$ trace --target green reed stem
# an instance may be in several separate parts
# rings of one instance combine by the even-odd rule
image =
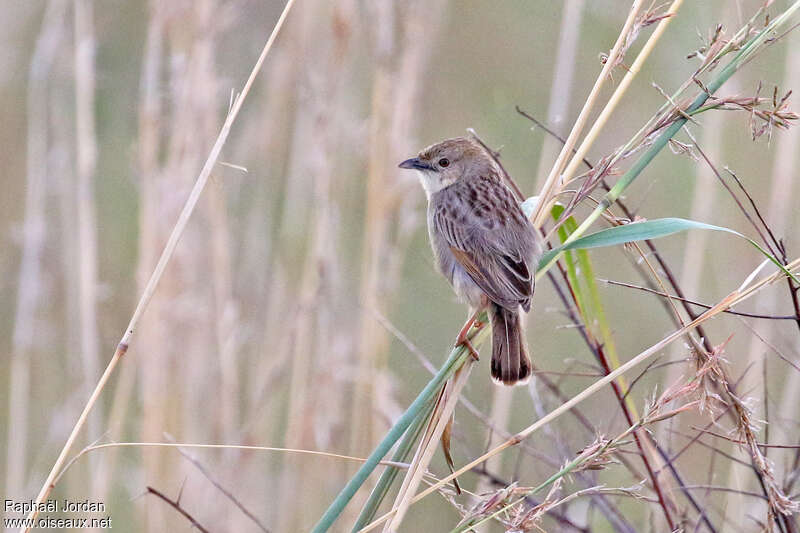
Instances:
[[[429,382],[369,456],[356,473],[340,492],[314,527],[311,533],[324,533],[329,529],[340,515],[345,507],[382,459],[418,417],[422,416],[425,408],[444,382],[451,377],[454,371],[462,365],[470,353],[464,346],[458,346],[452,350],[447,360],[437,373]],[[469,337],[474,346],[478,346],[487,338],[490,328],[484,327]]]
[[[569,237],[564,244],[568,244],[582,236],[602,214],[609,207],[614,203],[685,124],[689,116],[701,108],[711,95],[724,85],[735,72],[760,49],[769,35],[787,21],[792,14],[800,7],[800,0],[794,3],[742,47],[733,58],[705,88],[695,99],[692,103],[653,143],[650,147],[616,183],[605,195],[593,211]],[[560,257],[560,252],[538,271],[537,278],[541,277]]]
[[[368,500],[362,509],[352,529],[352,533],[356,533],[372,521],[379,507],[389,490],[399,471],[397,468],[387,468],[382,473]],[[435,405],[434,397],[431,397],[422,415],[417,417],[407,431],[392,457],[392,462],[405,462],[421,432],[425,428],[426,424]]]

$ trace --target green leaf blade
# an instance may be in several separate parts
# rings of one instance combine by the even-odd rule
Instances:
[[[577,239],[565,245],[550,250],[542,256],[539,267],[542,268],[546,265],[558,254],[575,249],[586,249],[613,246],[627,243],[660,238],[691,229],[703,229],[728,232],[744,238],[741,234],[731,229],[695,221],[679,218],[664,218],[626,224],[602,230]]]

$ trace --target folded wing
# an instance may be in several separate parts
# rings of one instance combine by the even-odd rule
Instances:
[[[451,186],[453,190],[444,190],[439,193],[449,194],[445,201],[438,201],[434,208],[432,220],[440,235],[444,237],[456,260],[494,303],[513,310],[519,304],[528,311],[534,286],[535,265],[530,264],[534,258],[535,231],[518,206],[510,191],[502,184],[483,179],[475,183],[458,183]],[[487,194],[486,187],[495,188]]]

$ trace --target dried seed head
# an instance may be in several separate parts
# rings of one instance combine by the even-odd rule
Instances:
[[[578,459],[585,458],[572,472],[578,472],[588,470],[602,470],[611,464],[618,464],[618,461],[611,456],[617,447],[609,442],[610,441],[602,436],[598,436],[595,441],[582,450],[578,452]]]

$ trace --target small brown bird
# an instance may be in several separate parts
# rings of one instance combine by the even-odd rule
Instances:
[[[400,168],[417,170],[428,200],[428,231],[438,270],[447,278],[458,296],[470,306],[471,317],[459,335],[457,344],[464,344],[475,354],[465,335],[479,313],[488,306],[492,329],[491,377],[496,381],[508,385],[527,382],[532,371],[521,325],[520,308],[529,311],[534,287],[534,276],[541,253],[539,235],[523,213],[511,190],[504,184],[499,166],[481,145],[469,138],[452,138],[433,145],[421,151],[418,156],[399,163]]]

